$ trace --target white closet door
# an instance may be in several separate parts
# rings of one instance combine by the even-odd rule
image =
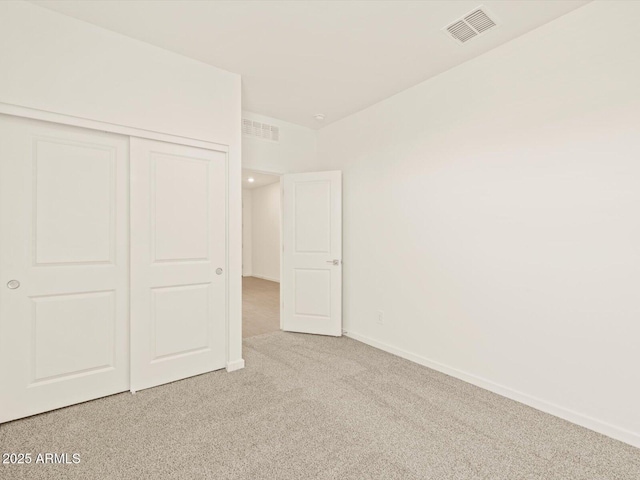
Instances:
[[[342,177],[339,171],[284,175],[283,218],[283,279],[281,284],[283,293],[283,329],[287,331],[338,336],[342,335]]]
[[[0,423],[127,390],[129,386],[128,324],[128,138],[101,132],[0,115]]]
[[[226,153],[136,138],[131,138],[131,210],[132,220],[131,243],[131,276],[132,288],[131,311],[131,390],[136,391],[225,367],[226,353]]]

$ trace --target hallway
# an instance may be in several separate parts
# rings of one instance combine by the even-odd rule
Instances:
[[[243,338],[247,338],[280,330],[280,321],[279,317],[280,313],[279,304],[280,292],[279,294],[280,284],[276,282],[261,279],[254,277],[243,277]]]

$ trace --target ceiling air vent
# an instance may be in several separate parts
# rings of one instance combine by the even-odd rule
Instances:
[[[479,34],[471,28],[468,24],[463,21],[459,21],[447,27],[447,30],[453,38],[463,43],[474,37]]]
[[[497,25],[482,9],[478,9],[470,14],[464,17],[464,20],[479,33],[481,33]]]
[[[279,142],[279,128],[275,126],[247,119],[242,119],[242,133],[245,135],[274,142]]]
[[[499,24],[494,16],[489,14],[487,10],[484,6],[480,6],[454,22],[443,29],[445,32],[459,44],[463,44],[474,38],[479,36]]]

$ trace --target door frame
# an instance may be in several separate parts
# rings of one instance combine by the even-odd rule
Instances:
[[[130,137],[135,137],[202,148],[221,152],[225,154],[225,172],[226,200],[225,211],[226,247],[225,270],[229,273],[225,277],[226,286],[225,343],[226,371],[230,372],[244,368],[244,361],[242,357],[242,312],[241,308],[242,294],[240,287],[240,303],[239,308],[233,308],[231,302],[232,296],[230,278],[237,273],[240,280],[242,273],[241,268],[234,264],[233,269],[230,262],[232,246],[236,245],[236,240],[242,241],[242,233],[231,232],[231,215],[239,202],[230,203],[230,164],[229,157],[232,150],[229,145],[132,127],[42,110],[0,102],[0,114],[37,120],[118,134]],[[234,338],[230,320],[232,315],[237,316],[236,321],[240,326],[240,338]],[[232,347],[231,342],[240,343],[240,353],[239,358],[231,358]]]
[[[284,234],[284,224],[283,220],[284,212],[284,186],[282,177],[287,174],[280,171],[272,171],[260,169],[256,169],[249,167],[242,167],[242,169],[261,174],[270,175],[279,177],[280,193],[280,239],[279,243],[280,271],[279,279],[280,277],[279,300],[279,327],[281,331],[283,328],[283,291],[282,286],[283,276],[284,246],[283,242]],[[240,240],[242,247],[242,237]]]
[[[50,122],[60,124],[80,127],[93,130],[97,130],[129,136],[137,137],[197,147],[229,153],[230,148],[229,145],[197,139],[121,125],[94,120],[41,110],[0,102],[0,113],[15,116]]]

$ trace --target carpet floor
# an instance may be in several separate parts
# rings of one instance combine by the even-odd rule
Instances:
[[[280,298],[279,283],[254,277],[243,277],[242,286],[243,310],[243,338],[251,337],[280,330]]]
[[[84,479],[342,479],[499,479],[636,480],[640,478],[640,450],[577,426],[463,382],[349,339],[276,332],[245,339],[246,369],[232,373],[215,372],[132,394],[124,393],[1,425],[0,431],[1,452],[80,453],[81,463],[73,465],[0,465],[1,479]]]

